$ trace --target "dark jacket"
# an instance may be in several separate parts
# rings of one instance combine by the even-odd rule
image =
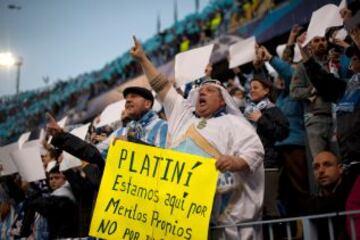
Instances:
[[[348,81],[343,80],[336,77],[332,74],[330,74],[323,70],[316,61],[310,58],[304,65],[311,80],[319,95],[323,97],[325,100],[337,103],[336,111],[337,117],[337,136],[342,158],[344,163],[347,164],[351,162],[360,162],[360,87],[359,74],[354,76]]]
[[[97,165],[102,174],[105,166],[105,162],[103,158],[97,148],[91,144],[86,142],[72,134],[67,132],[63,132],[52,138],[51,144],[67,152],[80,159],[88,162]]]
[[[21,231],[21,236],[27,236],[31,234],[31,229],[30,227],[34,220],[35,214],[37,212],[41,215],[47,219],[48,225],[49,235],[49,239],[65,238],[74,237],[78,237],[78,223],[77,206],[70,198],[61,196],[50,196],[48,197],[40,197],[35,199],[31,201],[25,210],[25,214]]]
[[[71,169],[65,171],[64,174],[67,180],[70,184],[79,207],[78,212],[81,217],[79,220],[79,228],[78,237],[84,237],[88,235],[89,228],[91,221],[92,211],[97,194],[98,189],[100,185],[101,178],[104,168],[105,161],[96,147],[69,133],[63,132],[53,138],[51,143],[55,146],[70,153],[78,158],[93,164],[86,165],[83,170],[85,174],[80,174],[80,172],[76,172]]]
[[[315,215],[320,214],[333,213],[345,211],[346,202],[351,191],[353,187],[355,181],[359,175],[360,166],[355,165],[351,168],[344,172],[342,177],[336,186],[335,186],[332,194],[326,196],[319,194],[315,196],[307,196],[304,201],[299,202],[299,208],[303,209],[309,215]],[[346,239],[345,216],[337,216],[332,219],[335,239]],[[313,221],[316,225],[318,229],[318,239],[331,239],[328,235],[328,221],[325,217],[321,219],[315,220]]]
[[[275,168],[279,167],[279,158],[277,150],[275,148],[275,142],[280,141],[284,139],[288,136],[289,132],[289,123],[287,119],[278,107],[274,106],[262,110],[262,115],[259,119],[257,123],[257,132],[261,140],[265,150],[264,165],[265,168]]]
[[[101,179],[102,174],[96,165],[92,164],[88,164],[80,171],[75,171],[72,169],[67,170],[63,172],[72,189],[78,205],[78,213],[81,217],[78,223],[79,227],[77,237],[84,237],[88,236],[91,220],[93,209],[93,205],[94,207]]]

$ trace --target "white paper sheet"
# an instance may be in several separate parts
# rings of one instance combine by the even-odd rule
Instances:
[[[62,128],[64,128],[66,124],[68,117],[66,116],[62,118],[58,123],[58,125]]]
[[[41,148],[42,146],[41,147],[41,142],[38,138],[38,140],[34,140],[26,142],[23,144],[22,148],[19,149],[22,149],[33,147],[36,147]]]
[[[84,140],[88,131],[90,123],[86,123],[88,124],[85,124],[72,130],[70,133]]]
[[[341,40],[345,40],[346,36],[347,38],[348,32],[343,28],[339,30],[336,34],[336,38]]]
[[[214,46],[214,43],[206,46],[194,49],[184,52],[177,54],[175,58],[175,80],[177,85],[180,86],[189,82],[191,82],[204,76],[205,76],[205,71],[206,67],[209,63],[211,54]]]
[[[255,55],[255,50],[256,40],[254,36],[240,41],[230,46],[229,51],[229,67],[230,69],[247,63],[251,62],[255,59],[256,53]]]
[[[39,136],[39,140],[42,142],[45,138],[46,137],[46,133],[44,129],[41,129]]]
[[[20,136],[18,140],[18,144],[20,149],[22,148],[24,143],[27,141],[28,141],[29,137],[31,133],[32,132],[27,132],[25,133],[24,133]]]
[[[80,160],[74,156],[70,154],[65,151],[63,151],[63,159],[60,164],[59,169],[60,171],[64,171],[69,169],[81,166],[82,163],[81,160]]]
[[[295,45],[294,50],[294,55],[293,60],[294,62],[298,62],[301,61],[302,58],[300,50],[298,46],[299,45]],[[281,58],[285,49],[286,45],[287,44],[282,44],[277,46],[276,51],[277,55]]]
[[[57,162],[55,160],[51,160],[53,161],[48,162],[46,170],[46,172],[50,172],[50,170],[56,166]]]
[[[0,176],[4,176],[13,174],[14,173],[18,172],[18,170],[11,157],[11,152],[19,149],[18,147],[18,143],[17,142],[1,147],[0,148],[0,163],[2,166],[3,170],[1,171],[0,172]]]
[[[333,26],[339,26],[343,25],[343,21],[339,13],[340,9],[339,7],[333,4],[327,4],[312,13],[312,16],[307,31],[306,39],[303,44],[303,46],[304,46],[310,42],[313,38],[318,36],[321,37],[325,36],[326,29]]]
[[[18,169],[21,176],[25,181],[30,182],[36,181],[39,180],[44,179],[46,178],[45,173],[40,154],[40,148],[38,147],[28,147],[30,148],[19,149],[21,150],[16,150],[11,153],[11,156],[14,162]]]
[[[62,171],[64,171],[68,169],[76,167],[81,166],[82,163],[81,160],[70,154],[64,151],[63,154],[63,159],[60,164],[59,170]],[[73,129],[70,133],[78,137],[83,140],[85,139],[90,123],[87,123],[77,128]]]
[[[339,5],[339,9],[341,10],[343,8],[347,6],[347,1],[346,0],[342,0]]]
[[[125,107],[125,99],[118,101],[107,106],[103,111],[100,116],[100,122],[95,125],[97,127],[96,128],[108,125],[121,119],[121,113]]]

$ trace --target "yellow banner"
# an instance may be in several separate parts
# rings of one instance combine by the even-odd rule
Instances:
[[[103,176],[91,224],[90,235],[96,237],[108,239],[151,240],[174,239],[193,239],[198,240],[207,239],[209,222],[215,193],[218,173],[215,167],[215,160],[165,149],[156,148],[117,140],[115,145],[110,147]]]

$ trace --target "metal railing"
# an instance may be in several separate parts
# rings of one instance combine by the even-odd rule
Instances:
[[[360,239],[360,236],[356,236],[356,227],[354,217],[356,215],[360,217],[360,210],[349,211],[343,212],[314,215],[286,218],[267,220],[251,222],[247,222],[234,225],[221,225],[215,226],[210,228],[210,235],[216,231],[220,231],[226,228],[236,228],[240,230],[244,228],[256,228],[262,227],[263,233],[267,230],[267,235],[266,239],[272,240],[276,240],[274,232],[274,226],[278,224],[285,224],[286,228],[286,236],[282,236],[281,239],[288,239],[321,240],[318,236],[318,230],[315,221],[318,220],[323,219],[323,220],[327,219],[327,224],[328,234],[329,240],[335,240],[335,235],[333,219],[336,218],[341,218],[349,217],[350,225],[350,233],[348,237],[352,240]],[[293,232],[291,225],[300,222],[302,227],[300,227],[301,232],[299,237],[294,237]],[[347,222],[343,221],[344,224],[343,228],[346,232],[346,223]],[[255,237],[254,240],[258,240]]]

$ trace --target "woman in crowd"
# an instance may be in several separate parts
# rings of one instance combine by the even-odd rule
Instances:
[[[250,84],[250,99],[251,101],[245,109],[244,113],[247,118],[256,128],[258,134],[263,144],[265,151],[264,164],[266,172],[265,173],[265,188],[264,211],[264,216],[271,217],[279,216],[276,206],[276,202],[278,181],[278,177],[279,161],[278,154],[275,148],[275,142],[283,140],[288,136],[289,130],[289,123],[287,119],[278,107],[272,102],[270,98],[272,91],[272,82],[263,74],[255,74]],[[276,190],[273,189],[276,185]]]

